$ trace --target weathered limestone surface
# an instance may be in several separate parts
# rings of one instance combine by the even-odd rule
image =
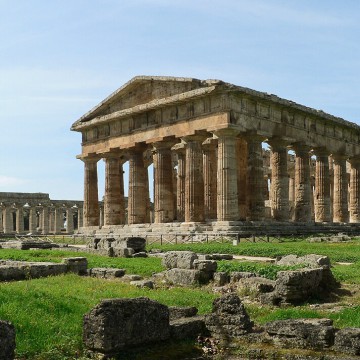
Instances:
[[[197,258],[197,254],[193,252],[189,251],[170,251],[166,253],[165,254],[162,261],[163,265],[168,269],[178,268],[181,269],[194,269],[194,262]]]
[[[355,355],[360,355],[360,328],[345,328],[337,331],[335,335],[335,341],[334,348],[338,351],[348,354]]]
[[[213,305],[212,313],[205,316],[205,323],[212,336],[218,338],[225,340],[238,337],[248,333],[252,330],[253,325],[239,297],[235,293],[230,293],[214,300]]]
[[[330,319],[291,319],[287,320],[280,320],[271,322],[265,325],[265,330],[273,339],[275,344],[284,347],[285,347],[320,350],[331,347],[334,343],[335,330]]]
[[[271,171],[272,169],[271,178],[271,197],[272,201],[271,205],[273,218],[280,221],[284,221],[289,220],[289,181],[287,169],[287,153],[286,144],[280,141],[274,141],[270,142],[272,151],[271,154]]]
[[[125,347],[133,347],[139,345],[163,341],[170,338],[169,311],[166,306],[146,298],[136,298],[134,299],[118,299],[104,300],[84,316],[83,337],[84,344],[88,349],[105,354],[115,354]]]
[[[205,219],[217,219],[217,142],[215,138],[209,138],[204,141],[202,145],[203,149],[203,164],[204,186],[204,209]]]
[[[334,222],[348,222],[348,214],[347,189],[348,185],[346,169],[346,156],[342,155],[333,155],[334,165],[333,164],[334,172],[334,189],[333,210],[333,214]]]
[[[15,359],[15,329],[13,325],[9,322],[1,320],[0,321],[0,360],[11,360]]]

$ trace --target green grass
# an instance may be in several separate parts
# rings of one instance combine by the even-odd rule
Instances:
[[[261,263],[249,262],[229,261],[223,260],[218,262],[218,266],[217,271],[223,271],[229,273],[234,271],[245,272],[252,272],[269,279],[274,280],[276,279],[277,273],[280,271],[293,270],[303,267],[301,266],[280,266],[272,264]]]
[[[83,315],[105,298],[146,296],[167,305],[196,306],[200,313],[210,312],[213,300],[216,296],[207,287],[199,288],[158,288],[154,290],[136,288],[118,281],[106,280],[84,277],[69,274],[63,276],[16,282],[0,283],[0,319],[8,320],[15,324],[17,335],[17,359],[46,360],[67,360],[81,358],[83,350],[81,336]],[[229,253],[241,255],[274,257],[292,253],[300,255],[314,253],[328,255],[333,263],[351,261],[352,265],[335,265],[332,270],[337,279],[352,286],[360,285],[360,242],[356,240],[351,242],[334,244],[298,242],[270,243],[240,243],[239,247],[228,243],[220,244],[194,244],[170,246],[154,244],[151,248],[160,248],[164,250],[191,250],[201,253]],[[124,268],[129,273],[149,276],[154,272],[159,272],[164,269],[159,258],[111,258],[85,253],[62,251],[58,250],[32,251],[10,250],[0,249],[0,259],[61,262],[64,257],[84,256],[88,259],[89,267],[105,267]],[[276,319],[327,317],[333,319],[336,327],[360,327],[360,304],[359,297],[353,297],[347,308],[333,312],[314,309],[307,306],[284,308],[271,308],[267,306],[246,305],[252,320],[259,325]],[[218,271],[251,271],[272,279],[278,271],[288,269],[271,264],[233,261],[218,261]]]
[[[83,277],[70,274],[61,276],[18,282],[0,283],[0,318],[11,321],[16,326],[17,342],[17,356],[23,359],[32,359],[41,360],[50,359],[54,360],[57,352],[64,354],[65,348],[68,356],[61,359],[72,359],[76,353],[82,353],[82,343],[81,339],[83,315],[103,299],[119,297],[131,298],[141,296],[146,296],[167,305],[192,306],[198,307],[200,313],[205,313],[211,311],[211,305],[215,295],[200,289],[175,288],[154,290],[144,289],[138,289],[130,285],[115,281],[105,281],[100,279]]]
[[[161,259],[153,257],[145,258],[114,258],[86,253],[52,250],[26,250],[28,251],[20,250],[16,250],[0,249],[0,259],[18,260],[27,261],[37,261],[42,262],[47,261],[60,263],[64,257],[74,257],[83,256],[88,259],[88,267],[91,268],[98,267],[121,268],[125,269],[128,274],[136,274],[144,276],[151,276],[153,272],[160,272],[164,270],[164,268],[161,264]]]
[[[332,261],[353,262],[360,261],[360,239],[342,243],[310,243],[303,240],[295,242],[274,242],[266,243],[260,242],[256,243],[242,242],[237,246],[233,246],[232,243],[227,242],[221,243],[199,243],[170,245],[172,244],[161,245],[156,243],[148,246],[148,250],[155,248],[166,251],[175,250],[189,250],[204,254],[213,253],[225,253],[237,255],[251,256],[270,257],[274,258],[290,254],[295,254],[301,256],[308,254],[320,254],[329,256]]]

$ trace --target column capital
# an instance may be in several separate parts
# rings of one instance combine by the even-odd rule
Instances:
[[[221,129],[213,131],[211,132],[214,134],[215,138],[217,138],[225,136],[235,136],[239,135],[240,131],[236,129],[230,128],[223,128],[225,129]]]
[[[207,139],[203,141],[202,146],[204,150],[211,150],[215,149],[218,143],[218,139],[213,137],[209,138],[207,138]]]
[[[348,157],[348,161],[352,166],[356,166],[360,165],[360,156],[354,156],[349,158]]]
[[[301,142],[295,142],[297,143],[293,143],[290,145],[293,150],[294,150],[296,154],[301,154],[310,153],[311,147],[305,143]]]
[[[178,140],[174,139],[175,140],[171,140],[157,141],[153,143],[152,142],[153,149],[152,147],[152,152],[156,152],[156,151],[165,149],[166,150],[172,150],[172,147],[177,145],[179,143]]]
[[[312,149],[315,156],[327,156],[327,158],[330,154],[330,152],[327,148],[323,147],[316,147]]]
[[[203,142],[206,138],[210,137],[209,136],[208,132],[204,131],[200,131],[196,132],[194,133],[196,134],[186,135],[181,138],[185,145],[189,142]]]
[[[266,141],[270,146],[273,150],[278,150],[284,148],[286,148],[289,144],[289,142],[283,139],[278,137],[274,137],[274,138],[269,139]]]
[[[334,154],[332,153],[331,155],[333,160],[335,161],[333,162],[340,161],[344,161],[345,159],[345,162],[348,158],[348,155],[342,153],[340,154]]]

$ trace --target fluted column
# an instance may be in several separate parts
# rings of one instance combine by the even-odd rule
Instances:
[[[3,208],[1,204],[0,205],[0,233],[3,233],[4,232],[3,221]]]
[[[104,208],[104,225],[115,225],[124,224],[125,220],[125,208],[124,201],[123,178],[122,161],[118,154],[109,154],[104,158],[105,164],[105,185]]]
[[[272,217],[276,220],[281,221],[285,221],[289,220],[289,180],[287,168],[287,151],[286,144],[280,140],[275,139],[269,142],[271,149],[270,159],[271,163],[271,211]]]
[[[333,222],[348,222],[348,198],[347,200],[348,192],[348,185],[346,167],[346,163],[347,155],[340,155],[332,154],[333,160],[334,182],[333,205]]]
[[[78,208],[78,228],[83,227],[83,208]]]
[[[171,146],[174,145],[174,142],[158,142],[153,144],[154,148],[153,150],[154,172],[154,223],[161,223],[172,222],[174,219],[174,207],[173,184],[173,174],[171,150]]]
[[[236,144],[237,160],[237,182],[238,194],[239,216],[239,220],[246,220],[248,212],[247,189],[248,165],[248,146],[246,140],[243,138],[239,137]]]
[[[66,230],[67,234],[72,234],[74,231],[74,222],[73,209],[71,208],[67,208],[66,211]]]
[[[218,152],[217,175],[217,221],[235,221],[239,219],[238,193],[237,180],[237,162],[236,145],[237,141],[236,136],[239,133],[231,129],[225,129],[214,132],[214,134],[218,141]]]
[[[16,232],[20,234],[24,232],[24,214],[23,209],[21,206],[17,208],[16,213]]]
[[[54,233],[56,234],[60,234],[64,224],[63,211],[63,209],[61,208],[55,208],[55,212],[54,227]]]
[[[209,138],[204,141],[202,145],[203,149],[203,163],[204,185],[204,211],[205,219],[217,219],[217,158],[216,154],[217,140],[214,138]]]
[[[49,208],[47,207],[43,207],[42,210],[42,222],[41,226],[42,230],[42,234],[44,234],[44,235],[49,233]]]
[[[37,231],[37,219],[36,208],[34,207],[30,207],[29,212],[29,232],[33,234],[35,234]]]
[[[349,161],[351,166],[350,171],[350,198],[349,207],[350,223],[360,223],[360,158],[358,157],[349,159]]]
[[[294,220],[298,222],[311,222],[311,194],[310,171],[310,157],[309,153],[310,149],[308,146],[301,144],[297,144],[293,146],[295,151],[295,187]]]
[[[13,217],[11,209],[11,207],[7,206],[6,205],[3,211],[3,222],[4,232],[5,234],[14,232],[13,223]]]
[[[128,224],[136,224],[145,223],[147,210],[146,209],[146,200],[149,195],[146,193],[146,189],[148,189],[146,182],[148,181],[147,170],[144,164],[143,153],[145,151],[145,147],[140,146],[129,151],[129,183],[128,206]]]
[[[185,189],[185,222],[204,222],[204,190],[202,149],[201,145],[204,140],[203,136],[194,135],[186,137],[183,139],[186,144],[186,154]]]
[[[176,152],[177,156],[177,166],[178,164],[177,173],[177,182],[176,211],[176,219],[179,221],[185,221],[185,174],[186,170],[185,161],[185,143],[180,143],[173,146],[172,150]]]
[[[326,150],[320,149],[315,149],[314,152],[316,156],[315,179],[315,194],[314,198],[315,216],[315,222],[331,222],[330,205],[330,187],[329,164],[329,154]]]
[[[84,180],[84,196],[83,219],[84,227],[93,226],[99,226],[99,216],[100,218],[98,195],[98,187],[97,164],[98,158],[85,158],[81,160],[83,160],[85,165]]]
[[[262,138],[255,136],[247,137],[248,149],[248,171],[247,184],[248,206],[249,213],[248,214],[249,220],[257,221],[263,219],[265,215],[265,210],[264,193],[263,189],[264,185],[264,173],[262,153]]]

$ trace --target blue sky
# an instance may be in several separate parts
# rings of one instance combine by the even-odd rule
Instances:
[[[52,199],[83,199],[83,164],[74,157],[80,153],[80,134],[69,130],[72,123],[116,89],[136,75],[161,75],[193,77],[203,79],[214,78],[274,94],[329,113],[360,124],[360,1],[354,0],[166,0],[0,0],[0,122],[1,128],[0,191],[29,192],[47,192]],[[99,164],[99,194],[104,194],[103,164]]]

